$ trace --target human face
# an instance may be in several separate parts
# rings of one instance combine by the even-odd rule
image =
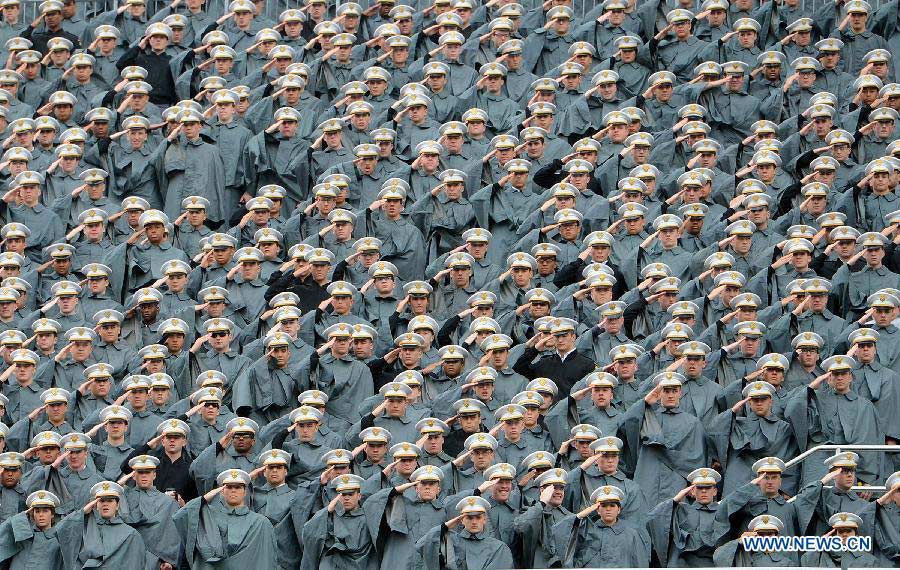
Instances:
[[[226,484],[221,494],[226,504],[231,508],[242,506],[244,505],[246,494],[246,487],[242,484]]]
[[[134,471],[134,478],[136,485],[139,489],[146,490],[150,489],[152,487],[156,477],[156,469],[143,469]]]
[[[37,452],[38,458],[42,465],[49,465],[59,457],[60,453],[59,447],[55,446],[46,446],[38,449]]]
[[[248,432],[239,432],[234,435],[233,442],[233,446],[236,451],[242,454],[249,453],[255,443],[255,434]]]
[[[299,440],[302,442],[308,442],[314,439],[318,431],[318,422],[302,422],[297,424],[296,423],[295,431]]]
[[[163,53],[169,45],[169,41],[166,35],[154,35],[150,37],[149,42],[152,51],[156,53]]]
[[[264,475],[267,481],[271,486],[276,487],[284,483],[287,475],[287,470],[285,466],[280,464],[270,464],[265,467]]]
[[[52,524],[55,511],[48,507],[34,507],[30,510],[32,519],[37,527],[43,530],[49,528]]]
[[[838,371],[832,371],[829,382],[836,392],[840,394],[844,394],[850,391],[850,387],[853,379],[852,373],[847,370],[842,370]]]
[[[772,408],[772,397],[755,397],[750,399],[750,407],[752,412],[759,417],[764,417],[768,416]]]
[[[344,491],[339,494],[341,504],[343,509],[348,512],[356,510],[358,508],[361,497],[360,491]],[[285,471],[287,471],[283,468],[281,469]]]
[[[824,293],[812,293],[808,295],[810,300],[807,306],[809,310],[816,314],[821,313],[825,310],[827,303],[828,295]]]
[[[73,341],[70,353],[74,361],[79,362],[83,362],[91,355],[92,349],[92,343],[89,341]]]
[[[680,21],[673,24],[673,30],[677,39],[680,40],[686,40],[691,34],[691,25],[690,21]]]
[[[596,407],[602,409],[607,409],[611,405],[613,397],[613,392],[611,388],[604,386],[596,386],[591,389],[592,400]]]
[[[416,124],[420,124],[424,122],[427,118],[427,106],[423,105],[414,105],[407,107],[408,114],[412,122]]]
[[[17,485],[21,478],[22,472],[20,468],[6,467],[0,474],[0,484],[7,488],[13,488]]]
[[[107,422],[105,429],[109,438],[115,441],[117,441],[124,436],[128,426],[127,421],[116,419]]]
[[[468,514],[464,516],[462,520],[465,530],[472,534],[478,534],[484,531],[486,520],[485,514],[479,513],[477,514]]]
[[[220,352],[228,351],[232,340],[232,336],[230,332],[222,331],[216,331],[211,333],[211,338],[209,342],[213,349]]]
[[[495,454],[493,450],[480,448],[472,451],[470,457],[476,470],[483,471],[493,463]]]
[[[445,438],[443,434],[439,433],[429,433],[426,438],[423,447],[426,452],[433,455],[437,455],[442,451]]]
[[[660,401],[663,407],[668,408],[673,408],[679,405],[682,392],[682,388],[675,386],[665,386],[662,390]]]
[[[374,354],[374,342],[370,339],[359,338],[352,341],[353,355],[358,359],[365,360]]]
[[[702,505],[709,505],[715,500],[717,489],[715,486],[699,486],[694,488],[693,494],[696,501]]]
[[[230,58],[222,57],[214,60],[214,66],[216,70],[216,74],[220,76],[225,76],[232,72],[234,61]],[[217,111],[222,110],[230,106],[232,113],[236,110],[236,106],[231,103],[216,104]],[[226,118],[226,122],[231,119],[230,118]],[[230,117],[227,114],[226,117]],[[222,117],[220,114],[220,120]]]
[[[52,31],[58,30],[60,27],[62,19],[62,12],[57,10],[53,10],[44,14],[44,21],[48,29]]]
[[[9,24],[12,25],[17,23],[19,18],[21,7],[18,5],[12,5],[2,8],[3,20]]]
[[[102,518],[108,520],[112,519],[117,515],[119,504],[118,499],[105,497],[99,500],[97,507]]]
[[[866,30],[866,26],[868,18],[868,14],[864,12],[852,12],[849,14],[850,20],[850,26],[853,31],[857,33],[860,33]]]
[[[866,364],[873,362],[876,356],[876,346],[875,342],[865,341],[863,342],[858,342],[854,345],[858,348],[856,355],[857,359]]]
[[[600,518],[606,525],[613,525],[618,521],[618,517],[621,510],[621,507],[618,501],[605,501],[599,504],[600,506],[598,510]]]
[[[408,402],[406,398],[390,397],[385,400],[386,403],[385,410],[388,416],[394,418],[399,418],[403,416],[408,406]]]
[[[333,337],[335,341],[332,347],[332,354],[338,357],[343,356],[349,353],[351,344],[351,339],[348,337]]]
[[[394,220],[399,219],[400,216],[403,210],[403,203],[402,199],[390,198],[384,201],[382,208],[388,218]]]
[[[494,382],[481,382],[473,388],[477,398],[484,402],[491,400],[493,395],[494,389]]]
[[[873,314],[876,324],[880,327],[887,327],[894,319],[896,315],[896,309],[888,307],[876,307]]]
[[[148,130],[141,128],[132,128],[127,131],[128,142],[133,150],[137,150],[141,148],[148,138]]]
[[[815,347],[799,347],[797,352],[801,365],[806,368],[810,368],[814,367],[818,360],[819,356],[819,350]]]
[[[128,401],[135,410],[142,410],[146,407],[149,396],[149,391],[145,388],[137,388],[129,391],[127,397]]]
[[[461,373],[463,366],[463,360],[455,359],[447,359],[442,361],[442,368],[444,372],[448,377],[453,378],[457,376]],[[467,416],[460,416],[460,420],[464,419]]]
[[[440,492],[440,483],[433,481],[418,481],[415,487],[417,495],[422,502],[426,502],[434,500]]]
[[[157,387],[153,387],[150,392],[150,400],[157,406],[164,406],[168,401],[171,393],[168,388]]]
[[[492,488],[491,495],[494,500],[500,502],[506,502],[509,498],[512,488],[512,481],[509,479],[499,479]]]
[[[28,384],[33,378],[35,370],[35,366],[29,363],[19,362],[15,364],[14,374],[18,383],[22,385]]]
[[[849,489],[856,484],[856,467],[841,467],[840,472],[834,480],[835,487],[845,491]]]
[[[763,379],[771,384],[776,387],[780,387],[783,383],[784,377],[784,371],[780,368],[771,366],[763,369]]]
[[[770,498],[776,496],[779,492],[782,479],[781,473],[777,472],[762,473],[762,479],[759,481],[758,485],[765,496]]]
[[[388,450],[388,448],[386,444],[382,442],[367,442],[364,450],[368,459],[375,464],[380,464],[384,458]]]
[[[574,343],[576,339],[576,335],[571,332],[564,332],[566,333],[554,335],[556,339],[556,347],[558,351],[564,353],[569,351],[574,348]]]

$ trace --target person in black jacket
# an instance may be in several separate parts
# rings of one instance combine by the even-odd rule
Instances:
[[[179,419],[168,419],[161,423],[158,429],[159,434],[145,444],[137,446],[125,459],[120,468],[124,476],[129,474],[133,471],[128,462],[135,457],[142,455],[151,455],[160,460],[154,485],[160,492],[174,491],[176,500],[187,502],[198,496],[195,482],[189,473],[192,459],[186,448],[187,444],[187,435],[190,429],[186,423]]]
[[[147,27],[147,32],[144,38],[137,45],[132,47],[122,55],[116,65],[120,71],[126,67],[134,65],[142,67],[148,71],[146,82],[153,86],[150,96],[150,102],[161,107],[167,107],[175,104],[178,100],[175,91],[175,81],[170,66],[171,56],[165,52],[172,37],[172,29],[164,23],[154,23]]]
[[[311,249],[302,244],[298,244],[289,249],[289,257],[294,261],[294,265],[281,270],[277,270],[272,273],[267,283],[268,287],[264,295],[265,301],[270,301],[274,296],[284,292],[292,292],[298,295],[301,301],[299,308],[305,313],[316,308],[323,301],[330,297],[326,290],[327,282],[324,286],[315,280],[312,274],[311,264],[304,259],[305,253]]]
[[[72,33],[66,31],[62,28],[63,16],[63,3],[55,1],[44,2],[40,5],[42,13],[21,33],[21,37],[31,40],[34,49],[46,55],[48,51],[48,41],[53,38],[62,37],[72,42],[74,50],[80,49],[80,39]],[[44,26],[39,32],[37,28],[43,22]]]
[[[625,279],[618,266],[610,260],[612,248],[615,238],[606,231],[599,230],[591,233],[584,238],[583,243],[584,249],[576,259],[557,270],[552,283],[559,289],[580,281],[584,278],[583,271],[590,263],[604,263],[611,269],[616,280],[613,290],[613,298],[618,299],[626,292]]]
[[[553,352],[541,355],[540,353],[546,342],[540,335],[536,335],[526,343],[526,348],[513,367],[514,370],[530,379],[541,377],[553,380],[559,388],[559,394],[568,395],[575,384],[585,376],[594,371],[595,367],[594,361],[575,350],[577,321],[565,318],[559,318],[552,322],[551,334],[556,338],[556,348]],[[535,360],[540,355],[539,359]]]
[[[542,167],[536,171],[532,179],[535,184],[543,188],[549,188],[565,179],[568,175],[565,169],[566,163],[573,159],[581,157],[574,153],[559,159],[554,159],[548,164]],[[599,181],[595,176],[591,176],[586,187],[597,195],[603,195],[602,189]]]

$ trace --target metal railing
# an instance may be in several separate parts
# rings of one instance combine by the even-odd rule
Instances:
[[[803,452],[789,461],[785,462],[786,469],[803,461],[815,453],[822,451],[834,451],[839,454],[842,451],[876,451],[892,453],[900,452],[900,445],[876,445],[868,444],[850,445],[828,444],[823,444],[809,449]],[[885,486],[881,485],[857,485],[852,487],[852,490],[860,492],[882,492],[887,490]],[[793,501],[794,497],[789,500]]]

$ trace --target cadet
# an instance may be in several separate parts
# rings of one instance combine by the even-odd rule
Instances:
[[[306,389],[299,376],[300,366],[291,371],[287,368],[290,361],[290,339],[286,333],[276,332],[268,335],[265,340],[267,354],[249,366],[236,381],[233,387],[232,405],[236,413],[249,417],[254,417],[264,424],[274,420],[287,413],[291,402],[302,391]]]
[[[21,454],[14,452],[0,453],[0,465],[3,469],[3,475],[0,479],[0,496],[6,503],[0,506],[0,520],[5,521],[9,519],[26,508],[26,491],[21,484],[24,462],[26,458]]]
[[[250,475],[257,474],[261,468],[265,479],[264,484],[254,489],[253,511],[266,516],[274,527],[289,514],[290,502],[293,497],[293,489],[287,485],[286,480],[291,459],[291,455],[285,451],[278,449],[273,449],[260,454],[261,467],[253,471]]]
[[[536,484],[540,490],[539,500],[521,512],[514,520],[517,550],[515,554],[519,567],[542,568],[551,568],[563,563],[562,558],[566,553],[559,552],[551,534],[554,525],[572,514],[562,506],[568,476],[564,469],[549,469],[536,478]]]
[[[828,522],[833,515],[839,512],[852,512],[858,514],[865,514],[867,518],[863,525],[863,532],[870,533],[874,523],[870,517],[873,511],[868,508],[868,502],[851,488],[858,483],[857,472],[860,456],[853,452],[840,452],[827,458],[824,463],[828,473],[818,480],[810,482],[799,491],[796,501],[800,520],[800,531],[812,534],[823,534],[829,530]],[[833,482],[833,486],[825,487],[829,482]]]
[[[34,381],[34,377],[39,358],[37,354],[27,349],[19,349],[12,352],[12,365],[14,382],[10,382],[5,391],[9,401],[6,407],[6,416],[8,420],[15,423],[23,419],[36,409],[41,407],[42,403],[40,396],[42,390],[41,386]]]
[[[898,409],[894,404],[900,396],[895,389],[897,375],[890,369],[882,365],[878,360],[880,341],[880,336],[877,331],[869,328],[859,328],[849,334],[848,340],[858,365],[854,371],[855,389],[862,397],[872,401],[878,414],[878,422],[887,439],[897,439],[897,425],[898,419],[887,410]]]
[[[397,442],[411,442],[416,441],[416,425],[425,413],[425,410],[410,409],[411,388],[401,381],[395,381],[386,384],[378,390],[383,399],[370,413],[363,414],[361,420],[350,427],[345,437],[351,446],[356,446],[359,442],[358,434],[373,426],[377,426],[389,432]],[[402,373],[397,376],[398,380],[403,377]]]
[[[832,552],[824,551],[822,552],[807,552],[801,558],[801,564],[818,567],[874,567],[878,565],[878,561],[872,553],[862,551]],[[835,535],[845,543],[849,537],[859,536],[864,522],[858,515],[848,512],[839,512],[829,518],[828,523]]]
[[[140,455],[128,460],[128,466],[132,469],[130,479],[134,480],[134,486],[125,487],[123,496],[129,506],[128,512],[121,515],[123,521],[137,530],[142,538],[153,563],[161,565],[167,563],[173,566],[177,565],[180,553],[180,539],[172,519],[180,506],[170,493],[163,493],[154,486],[157,470],[160,463],[159,459],[151,455]]]
[[[214,445],[207,447],[190,465],[190,473],[197,485],[198,493],[208,493],[220,482],[211,475],[218,469],[222,470],[219,476],[227,470],[239,470],[243,467],[251,469],[255,468],[262,445],[256,443],[256,434],[259,430],[258,424],[253,420],[246,418],[233,418],[226,426],[226,434]]]
[[[777,389],[768,382],[755,380],[748,383],[742,392],[743,399],[735,404],[732,408],[716,416],[706,427],[710,445],[710,456],[723,465],[726,479],[723,485],[723,495],[727,495],[750,478],[752,465],[762,456],[793,457],[799,453],[789,424],[777,416],[773,410],[773,402]],[[787,492],[794,491],[796,481],[782,482]],[[745,405],[750,407],[750,413],[743,417],[738,414],[746,413]]]
[[[721,479],[720,473],[708,468],[700,468],[688,474],[687,480],[690,484],[671,499],[662,502],[649,513],[648,530],[652,538],[654,558],[662,565],[669,567],[680,567],[684,565],[711,566],[715,549],[720,543],[726,530],[716,519],[718,504],[716,500],[717,486]],[[689,496],[694,500],[685,504],[684,499]]]
[[[602,433],[615,434],[621,422],[623,411],[614,401],[614,391],[618,384],[618,380],[611,374],[604,372],[593,372],[584,378],[584,385],[580,382],[575,385],[580,388],[559,401],[545,417],[545,422],[556,440],[562,440],[571,427],[570,423],[586,423],[598,427]],[[586,401],[588,394],[591,398]]]
[[[487,500],[491,508],[488,514],[488,522],[486,529],[490,536],[510,545],[514,543],[514,533],[513,522],[524,507],[525,502],[515,480],[516,468],[508,463],[496,463],[484,471],[485,481],[476,488],[467,490],[448,498],[448,502],[452,504],[467,496],[481,496]]]
[[[446,436],[450,433],[450,427],[444,422],[436,418],[427,417],[420,420],[416,425],[416,429],[421,437],[416,441],[421,443],[422,453],[419,458],[419,464],[423,466],[428,465],[439,467],[451,461],[454,458],[444,452],[444,444]]]
[[[461,568],[460,558],[467,567],[480,568],[484,570],[496,570],[513,567],[513,558],[509,547],[503,542],[488,535],[486,528],[489,513],[492,509],[490,504],[486,499],[479,497],[468,497],[459,501],[456,506],[458,516],[431,529],[416,544],[414,561],[416,566],[429,570],[437,570],[443,568]],[[457,532],[451,530],[462,521],[463,529]]]
[[[28,510],[23,510],[0,525],[0,560],[16,568],[28,565],[41,570],[49,570],[60,567],[60,548],[54,526],[55,510],[59,505],[59,499],[51,492],[42,489],[29,495],[26,501]]]
[[[655,387],[641,400],[632,405],[624,416],[620,431],[628,445],[629,468],[634,465],[635,480],[640,486],[649,504],[657,504],[667,497],[672,496],[682,487],[681,478],[673,469],[675,465],[682,464],[681,470],[700,464],[705,464],[707,455],[704,429],[697,418],[683,411],[680,407],[683,381],[680,374],[664,371],[654,378]],[[660,426],[656,429],[647,429],[646,424],[648,417],[656,417]],[[658,445],[647,446],[651,441]],[[678,449],[677,457],[673,452]]]
[[[275,566],[277,548],[274,530],[267,517],[248,510],[246,500],[251,481],[250,474],[240,469],[233,468],[222,471],[215,479],[215,487],[202,496],[190,501],[175,514],[174,521],[182,540],[185,555],[191,566],[205,565],[213,567],[249,567],[256,564]],[[210,527],[198,525],[201,516],[209,516],[215,524]],[[209,544],[217,545],[210,550]]]
[[[311,570],[326,567],[356,566],[362,568],[377,569],[379,565],[374,543],[370,535],[366,511],[362,509],[360,492],[363,479],[357,475],[346,474],[337,476],[328,484],[337,494],[326,507],[320,510],[303,526],[302,535],[303,554],[300,569]]]
[[[205,448],[219,440],[226,432],[226,424],[235,416],[228,410],[222,410],[222,401],[223,393],[220,387],[208,385],[190,394],[190,403],[194,406],[185,413],[190,430],[188,439],[190,452],[194,456],[198,456]],[[170,408],[169,414],[173,413]]]
[[[442,467],[445,482],[444,486],[448,496],[468,490],[478,488],[486,479],[486,470],[494,464],[497,442],[492,434],[478,432],[467,437],[464,446],[465,451],[452,461]],[[461,467],[471,462],[471,466],[465,468]]]
[[[120,503],[124,495],[124,490],[119,484],[108,481],[101,481],[91,487],[89,496],[94,498],[81,508],[76,507],[75,511],[62,520],[56,527],[61,553],[66,566],[109,564],[125,568],[139,568],[145,563],[146,547],[139,533],[124,522],[119,513]]]
[[[737,566],[746,567],[793,566],[798,564],[798,557],[796,552],[784,551],[747,551],[743,549],[741,538],[726,543],[715,550],[714,557],[714,564],[719,567],[733,567]],[[764,514],[758,516],[751,520],[748,526],[748,531],[742,534],[740,538],[756,536],[762,537],[783,535],[785,529],[784,524],[777,516]]]
[[[877,411],[870,401],[859,396],[853,386],[853,370],[859,365],[851,356],[833,356],[823,361],[821,365],[826,372],[815,379],[804,389],[798,389],[785,406],[784,419],[790,424],[799,448],[802,452],[823,442],[860,443],[879,443],[884,441],[884,431],[877,423]],[[860,467],[861,476],[872,481],[879,479],[881,458],[878,454],[869,454]],[[815,460],[803,462],[801,482],[808,483],[815,481],[823,472],[822,467],[817,466]],[[824,422],[819,426],[809,423],[806,413],[816,413],[825,418],[846,418],[845,422]],[[812,456],[823,457],[821,452]]]
[[[12,426],[5,439],[9,450],[24,451],[28,442],[32,442],[31,447],[35,446],[34,439],[43,432],[51,432],[61,436],[75,431],[66,419],[70,395],[67,390],[60,388],[50,388],[41,393],[41,406],[33,410],[26,416]],[[46,420],[42,419],[46,411]]]
[[[765,513],[778,517],[785,524],[784,533],[788,536],[794,536],[801,533],[800,518],[796,501],[788,502],[789,495],[781,490],[782,478],[786,468],[784,461],[776,457],[765,457],[755,462],[752,467],[756,476],[753,480],[743,484],[723,498],[716,513],[717,523],[728,525],[727,534],[728,538],[736,538],[742,529],[758,514]]]
[[[443,523],[446,517],[444,499],[441,497],[443,474],[439,468],[427,465],[417,469],[410,478],[410,482],[394,488],[384,489],[371,496],[365,501],[364,510],[370,534],[373,544],[379,545],[380,569],[385,570],[411,570],[417,567],[414,558],[417,542],[427,533]],[[406,517],[399,519],[391,516],[401,504]],[[414,493],[405,493],[409,488],[414,488]],[[511,557],[508,566],[512,564]]]
[[[328,414],[341,422],[348,428],[357,420],[356,409],[359,402],[375,393],[372,376],[367,366],[350,355],[350,341],[353,329],[344,322],[329,326],[323,333],[330,340],[312,354],[307,362],[301,365],[301,377],[316,378],[311,384],[313,388],[328,388],[324,390],[329,397],[327,405]],[[340,290],[349,293],[349,288]]]
[[[571,510],[576,511],[590,504],[590,498],[596,489],[604,485],[613,485],[625,491],[625,500],[619,514],[620,518],[639,526],[643,524],[649,509],[641,490],[633,480],[627,477],[621,469],[620,460],[623,444],[619,438],[610,436],[601,436],[589,443],[589,455],[568,473],[568,485],[566,491],[565,506]],[[598,430],[590,425],[573,428],[573,438],[577,442],[584,437],[585,433],[595,435]]]
[[[563,565],[569,567],[595,567],[621,565],[644,567],[649,566],[651,550],[650,537],[642,526],[633,526],[618,519],[622,502],[626,497],[624,492],[616,486],[604,485],[596,489],[590,496],[590,505],[576,514],[567,516],[553,527],[553,533],[556,544],[557,551],[565,553]]]
[[[130,455],[133,449],[126,440],[126,433],[132,417],[131,411],[124,407],[117,405],[108,405],[100,410],[99,418],[102,422],[93,428],[94,433],[85,435],[93,436],[102,428],[106,433],[106,438],[99,444],[92,443],[89,447],[91,458],[98,471],[104,479],[109,480],[118,479],[121,475],[121,465]],[[104,367],[104,364],[97,364],[96,367]]]

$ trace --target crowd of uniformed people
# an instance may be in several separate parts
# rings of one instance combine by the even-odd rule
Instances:
[[[515,568],[760,566],[893,567],[900,565],[900,456],[889,449],[900,441],[900,161],[900,11],[895,0],[603,0],[380,0],[362,4],[324,0],[194,0],[101,2],[0,0],[0,569],[127,569],[494,570]],[[871,552],[750,550],[743,537],[808,536],[871,537]]]

